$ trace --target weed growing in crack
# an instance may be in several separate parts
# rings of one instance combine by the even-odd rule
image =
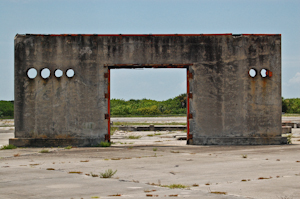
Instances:
[[[172,184],[170,185],[159,185],[162,187],[167,187],[171,189],[183,189],[189,187],[181,184]]]
[[[118,170],[113,171],[112,169],[110,169],[106,170],[104,173],[100,173],[100,178],[111,178],[117,171]]]

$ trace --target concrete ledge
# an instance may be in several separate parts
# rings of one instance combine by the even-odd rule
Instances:
[[[104,139],[97,138],[93,139],[92,138],[88,139],[86,138],[82,139],[78,138],[58,139],[48,139],[50,138],[45,139],[37,138],[13,138],[9,139],[9,144],[12,144],[18,147],[56,147],[61,146],[59,147],[71,146],[86,147],[90,146],[94,146],[98,145],[101,141],[104,141]]]
[[[292,129],[292,127],[290,126],[282,126],[282,134],[291,133]]]
[[[164,131],[168,130],[169,131],[173,131],[177,130],[178,131],[182,131],[186,129],[187,128],[186,125],[133,125],[123,126],[117,125],[113,125],[110,127],[115,127],[119,129],[119,130],[126,131]]]
[[[228,137],[217,137],[211,138],[203,137],[197,138],[195,137],[191,140],[189,140],[188,144],[199,145],[274,145],[287,144],[287,138],[285,137],[272,137],[268,138],[254,137],[236,137],[232,138]]]
[[[292,128],[300,128],[300,123],[296,122],[282,122],[282,125],[285,126],[290,126]]]

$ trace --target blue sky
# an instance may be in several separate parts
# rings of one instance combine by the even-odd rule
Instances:
[[[22,34],[28,33],[47,34],[77,33],[84,34],[139,34],[200,33],[271,33],[282,34],[282,96],[286,98],[300,97],[300,4],[300,0],[181,0],[88,0],[0,0],[0,100],[14,100],[14,37],[17,33]],[[148,70],[112,70],[112,83],[111,92],[113,98],[134,99],[148,98],[163,100],[185,92],[185,70],[177,70],[150,69]],[[120,73],[128,77],[122,79]]]

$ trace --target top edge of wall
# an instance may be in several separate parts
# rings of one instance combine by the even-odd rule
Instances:
[[[281,36],[281,34],[237,34],[227,33],[223,33],[221,34],[16,34],[16,36],[97,36],[101,37],[110,36],[138,36],[136,37],[145,36],[147,37],[152,36]]]

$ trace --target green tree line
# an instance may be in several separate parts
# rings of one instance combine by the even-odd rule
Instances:
[[[145,116],[168,115],[175,115],[186,114],[186,94],[182,94],[180,95],[175,97],[164,101],[157,101],[149,99],[145,99],[137,100],[131,99],[127,101],[126,101],[122,99],[111,99],[111,116]]]
[[[182,115],[186,114],[186,94],[182,94],[176,97],[163,101],[157,101],[149,99],[134,100],[133,99],[126,101],[122,99],[111,99],[111,116],[143,116],[176,115]],[[289,113],[295,113],[300,114],[300,98],[296,98],[286,99],[282,98],[282,112]],[[14,118],[14,101],[0,101],[0,118]]]
[[[0,101],[0,118],[13,118],[14,116],[14,102],[12,101]]]
[[[300,113],[300,98],[296,98],[286,99],[282,98],[282,112],[289,113]]]

